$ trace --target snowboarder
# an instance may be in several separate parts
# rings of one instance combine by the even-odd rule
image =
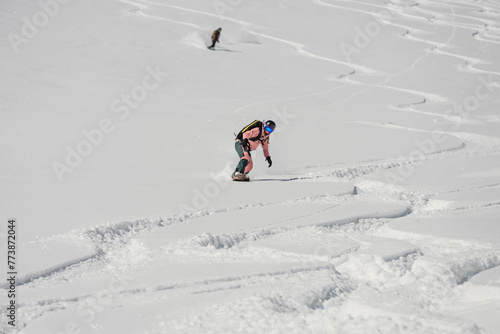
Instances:
[[[212,46],[211,44],[210,48],[214,48],[215,44],[218,43],[219,43],[219,39],[221,31],[221,28],[216,29],[218,30],[213,31],[212,36]]]
[[[235,148],[240,158],[240,160],[232,176],[234,181],[249,181],[248,173],[252,170],[253,164],[250,152],[256,150],[261,144],[262,146],[264,155],[268,163],[268,167],[272,167],[272,161],[268,151],[269,139],[270,134],[275,130],[276,124],[271,120],[264,122],[256,120],[241,130],[236,137],[235,142]]]

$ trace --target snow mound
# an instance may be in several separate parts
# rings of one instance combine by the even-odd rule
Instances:
[[[184,36],[180,41],[182,43],[189,46],[201,49],[203,49],[207,47],[205,39],[202,37],[199,31],[194,31]]]

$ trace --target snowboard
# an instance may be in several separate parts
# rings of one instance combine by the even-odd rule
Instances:
[[[207,49],[211,50],[215,50],[215,48],[210,46],[207,46]]]
[[[248,181],[250,180],[248,176],[244,174],[239,174],[233,177],[233,181],[249,182]]]

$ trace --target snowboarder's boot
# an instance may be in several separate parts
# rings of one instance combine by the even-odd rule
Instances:
[[[244,181],[248,182],[249,181],[249,177],[245,174],[243,173],[239,173],[237,174],[233,177],[233,181]]]

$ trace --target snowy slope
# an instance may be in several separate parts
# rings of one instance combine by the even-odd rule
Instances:
[[[156,0],[47,0],[39,2],[20,0],[0,4],[2,25],[0,122],[1,244],[6,253],[8,219],[17,221],[16,326],[8,325],[9,282],[3,282],[0,332],[37,333],[500,333],[500,63],[500,4],[494,0],[349,1],[345,0],[204,1]],[[269,145],[274,166],[268,168],[261,151],[253,152],[254,166],[249,184],[228,181],[237,161],[232,135],[254,119],[273,119],[278,125]],[[214,51],[206,50],[212,30],[222,26],[221,40]],[[1,267],[8,273],[5,252]]]

